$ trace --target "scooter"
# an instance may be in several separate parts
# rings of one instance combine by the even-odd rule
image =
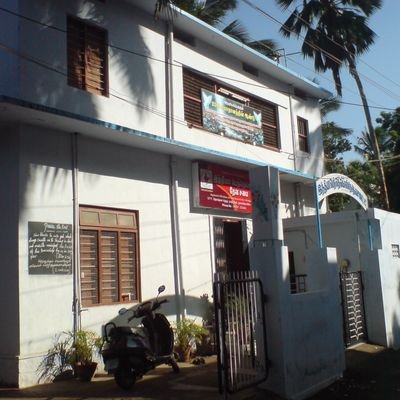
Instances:
[[[175,373],[179,373],[179,367],[175,359],[173,352],[174,338],[173,331],[169,322],[163,314],[155,312],[160,306],[168,301],[166,299],[159,301],[158,296],[165,290],[165,286],[163,285],[158,288],[158,294],[155,300],[144,302],[131,309],[124,308],[119,311],[119,315],[133,314],[127,319],[128,324],[135,319],[141,319],[140,325],[136,327],[126,326],[117,326],[115,322],[109,322],[104,325],[104,344],[102,350],[102,355],[106,371],[114,376],[115,381],[121,388],[128,390],[132,388],[138,378],[140,378],[149,371],[162,364],[166,364],[170,365]]]

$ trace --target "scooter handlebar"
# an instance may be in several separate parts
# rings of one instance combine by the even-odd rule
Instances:
[[[151,312],[156,310],[157,309],[163,304],[169,302],[167,301],[169,300],[166,299],[159,301],[148,301],[141,304],[133,311],[133,315],[132,316],[128,318],[128,322],[130,322],[135,318],[139,318],[151,313]]]

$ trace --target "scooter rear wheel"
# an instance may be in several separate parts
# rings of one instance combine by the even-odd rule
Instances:
[[[134,385],[136,381],[136,376],[132,369],[128,367],[121,367],[123,368],[118,368],[114,375],[115,382],[116,382],[118,386],[125,390],[130,390]]]

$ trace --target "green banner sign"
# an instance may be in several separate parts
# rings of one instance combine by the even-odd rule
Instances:
[[[233,100],[206,90],[202,88],[202,107],[203,127],[210,131],[248,143],[257,144],[264,144],[262,125],[262,115],[261,111],[255,109]]]

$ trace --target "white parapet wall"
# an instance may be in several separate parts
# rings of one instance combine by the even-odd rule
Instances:
[[[306,263],[308,292],[291,295],[289,281],[288,250],[278,240],[274,245],[252,249],[252,267],[258,270],[264,285],[267,297],[266,309],[267,323],[268,357],[271,363],[269,378],[265,387],[287,399],[303,399],[328,385],[342,376],[345,366],[342,322],[336,253],[335,249],[314,249],[306,252]]]
[[[368,340],[373,343],[396,349],[400,348],[400,310],[399,306],[400,298],[400,234],[398,228],[400,224],[400,215],[374,208],[366,211],[358,210],[334,213],[321,215],[323,240],[324,245],[335,248],[339,265],[346,265],[349,272],[362,271],[363,293]],[[296,273],[306,273],[305,256],[307,249],[317,248],[316,229],[316,217],[311,217],[287,219],[283,222],[284,228],[285,243],[294,254]]]
[[[306,257],[307,279],[307,291],[303,293],[291,294],[286,290],[286,300],[287,304],[284,321],[283,339],[285,348],[286,399],[302,399],[321,389],[341,377],[345,367],[344,349],[338,275],[335,249],[329,248],[307,250]]]

